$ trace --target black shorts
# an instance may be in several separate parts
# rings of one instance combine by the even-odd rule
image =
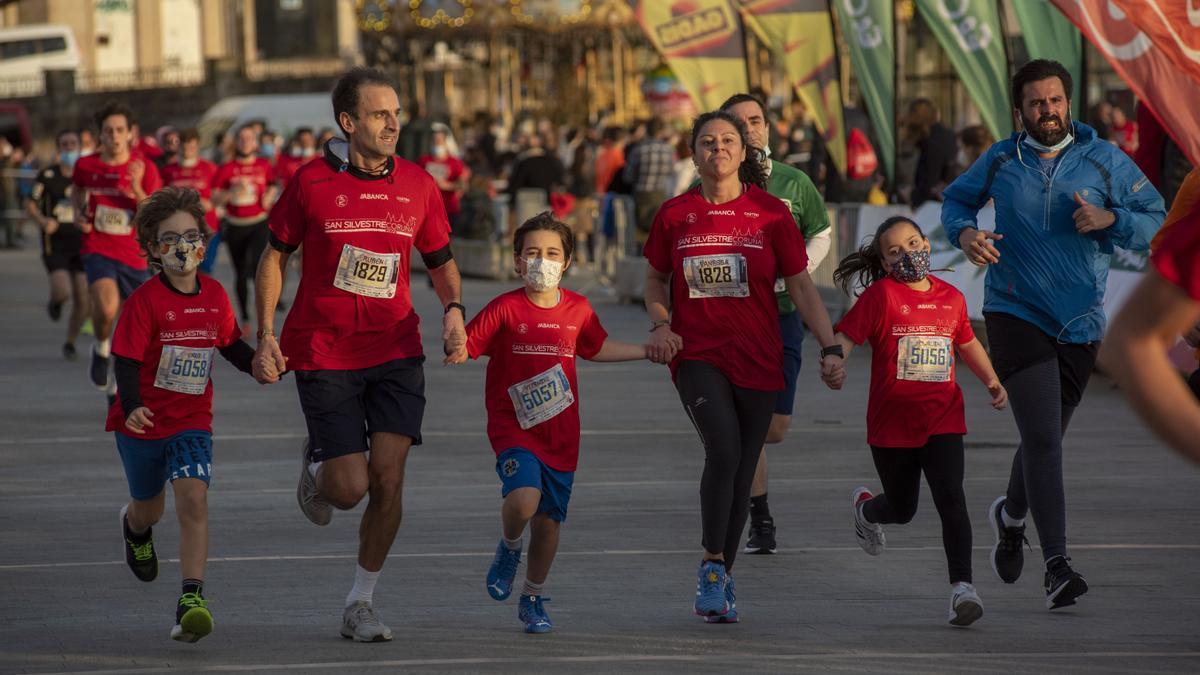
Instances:
[[[77,252],[73,254],[53,252],[42,256],[44,266],[47,273],[52,273],[60,270],[64,270],[73,273],[84,273],[84,265],[81,255]]]
[[[1002,383],[1010,376],[1030,366],[1051,360],[1057,360],[1060,374],[1061,402],[1065,406],[1074,407],[1078,406],[1094,368],[1100,343],[1061,343],[1031,323],[1008,314],[988,312],[984,314],[987,334],[993,366]]]
[[[296,370],[295,375],[302,410],[305,415],[313,461],[321,461],[368,450],[368,437],[370,433],[383,432],[404,435],[413,439],[413,445],[421,445],[420,432],[425,405],[422,357],[393,360],[373,367],[357,370]]]

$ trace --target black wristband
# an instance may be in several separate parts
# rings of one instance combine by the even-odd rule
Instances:
[[[466,309],[464,305],[460,303],[456,302],[450,302],[444,309],[444,313],[448,313],[452,309],[458,308],[462,314],[464,319],[466,315]]]
[[[845,358],[843,345],[837,344],[822,348],[820,353],[822,358],[826,356],[833,355],[843,359]]]

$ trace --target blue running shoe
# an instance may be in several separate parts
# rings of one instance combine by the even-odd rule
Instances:
[[[549,633],[552,629],[552,624],[543,604],[551,599],[542,596],[528,595],[522,595],[520,599],[518,616],[523,623],[525,632],[536,634]]]
[[[488,572],[486,581],[487,591],[492,598],[498,601],[502,601],[508,598],[511,594],[513,582],[521,557],[521,549],[510,550],[503,541],[499,541],[494,558]]]
[[[737,623],[739,620],[736,608],[735,595],[734,580],[731,574],[727,574],[727,582],[725,594],[729,609],[723,614],[707,616],[704,617],[706,623]]]
[[[730,607],[727,596],[728,577],[723,563],[715,561],[704,561],[699,566],[697,576],[697,587],[694,611],[696,615],[704,617],[721,615],[729,611]]]

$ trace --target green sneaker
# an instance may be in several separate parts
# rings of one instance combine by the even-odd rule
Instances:
[[[137,578],[144,582],[153,581],[157,576],[159,567],[157,555],[153,543],[152,528],[148,528],[145,534],[146,540],[139,544],[134,542],[133,535],[129,528],[126,516],[128,508],[128,503],[120,510],[120,518],[123,536],[123,546],[126,563]]]
[[[176,625],[172,628],[170,636],[173,640],[190,643],[194,643],[213,631],[213,618],[207,607],[207,601],[197,593],[185,593],[180,596],[177,608],[177,616]]]

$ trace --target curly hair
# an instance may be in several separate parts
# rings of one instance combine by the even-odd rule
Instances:
[[[765,155],[762,151],[750,145],[746,126],[741,120],[730,113],[722,110],[717,110],[704,113],[695,119],[692,127],[690,147],[695,155],[695,144],[700,132],[705,125],[715,120],[722,120],[732,125],[737,131],[741,142],[746,151],[746,159],[740,164],[738,172],[740,181],[765,189],[768,178],[763,162]]]
[[[140,203],[133,221],[133,226],[143,255],[154,264],[155,260],[153,253],[158,244],[158,229],[161,223],[178,212],[184,212],[193,217],[202,235],[207,239],[211,233],[205,221],[205,211],[199,194],[195,189],[170,186],[159,189]]]

